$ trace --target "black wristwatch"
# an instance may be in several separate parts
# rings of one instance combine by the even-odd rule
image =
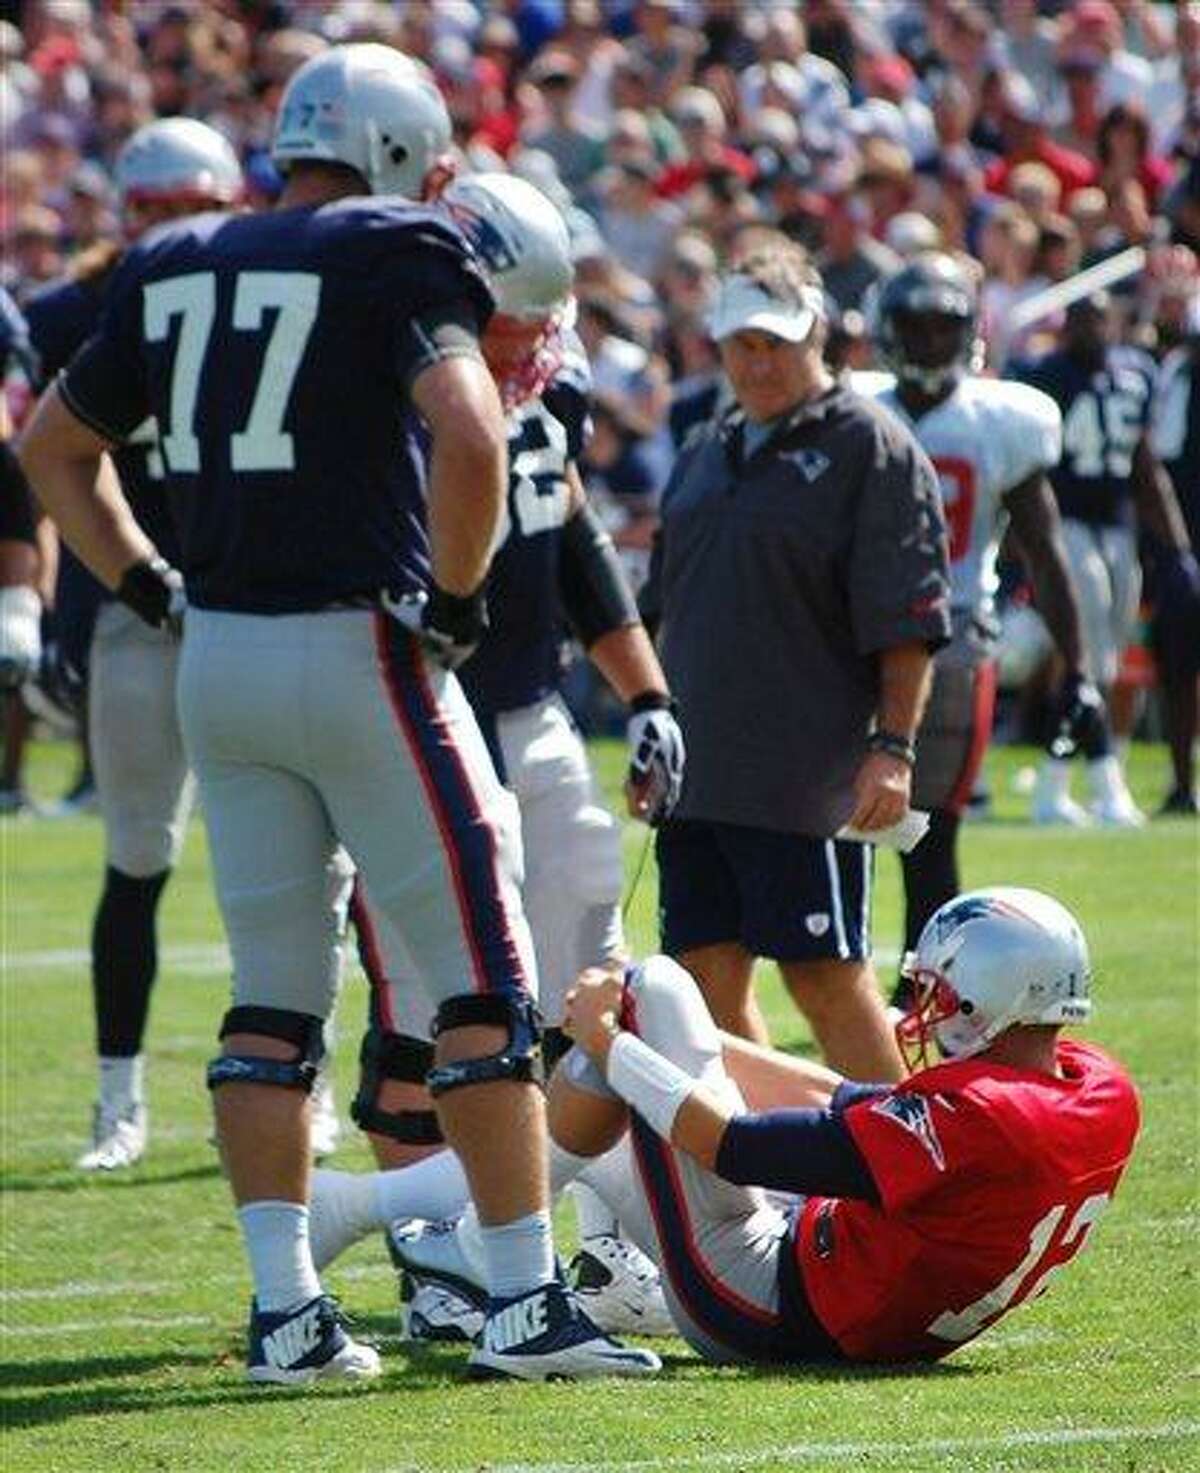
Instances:
[[[869,752],[881,752],[905,762],[911,769],[915,764],[915,747],[911,739],[882,728],[877,728],[868,735],[866,746]]]

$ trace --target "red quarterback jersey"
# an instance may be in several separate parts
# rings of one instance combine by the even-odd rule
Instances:
[[[880,1205],[844,1198],[810,1197],[799,1218],[792,1245],[811,1308],[848,1358],[873,1361],[939,1359],[980,1332],[1009,1309],[1042,1290],[1051,1276],[1081,1248],[1092,1225],[1107,1206],[1130,1155],[1139,1125],[1139,1106],[1133,1085],[1118,1063],[1094,1046],[1060,1040],[1056,1052],[1062,1078],[973,1060],[945,1063],[923,1071],[893,1089],[850,1103],[843,1118],[878,1187]]]

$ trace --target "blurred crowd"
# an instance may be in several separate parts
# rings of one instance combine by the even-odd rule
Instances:
[[[251,207],[269,202],[280,185],[267,151],[281,85],[298,65],[333,42],[374,39],[425,61],[443,89],[465,168],[508,168],[538,184],[567,212],[577,270],[578,328],[593,361],[597,425],[584,468],[637,577],[649,543],[656,499],[681,436],[718,394],[718,363],[703,322],[718,269],[749,231],[774,226],[806,244],[820,263],[833,319],[832,351],[852,366],[870,362],[861,308],[870,286],[914,253],[936,246],[964,255],[980,276],[988,359],[996,371],[1051,339],[1061,320],[1052,312],[1029,319],[1013,309],[1086,266],[1140,245],[1147,265],[1118,283],[1126,336],[1159,356],[1177,340],[1200,267],[1200,4],[1128,0],[541,0],[8,0],[0,26],[0,124],[5,154],[0,212],[4,283],[20,302],[94,244],[118,233],[110,170],[120,146],[142,122],[176,113],[204,119],[229,136],[246,165]]]

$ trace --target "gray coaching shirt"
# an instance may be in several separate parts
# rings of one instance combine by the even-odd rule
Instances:
[[[912,434],[882,408],[841,385],[792,412],[749,456],[744,455],[745,419],[740,409],[696,429],[682,451],[663,496],[662,524],[642,605],[649,620],[660,620],[659,650],[681,714],[688,756],[683,795],[675,816],[827,837],[845,822],[852,808],[852,786],[878,700],[878,652],[916,639],[938,649],[949,637],[947,548],[937,475]]]

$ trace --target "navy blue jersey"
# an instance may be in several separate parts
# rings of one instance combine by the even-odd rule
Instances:
[[[559,566],[562,529],[567,519],[570,496],[565,469],[580,456],[587,430],[589,376],[582,349],[573,347],[540,399],[527,402],[509,415],[509,488],[505,523],[487,583],[491,628],[477,652],[458,672],[475,712],[484,723],[497,714],[532,704],[559,687],[564,620],[559,590]]]
[[[76,352],[96,331],[102,315],[106,288],[112,277],[110,272],[87,280],[64,279],[38,290],[25,305],[31,336],[41,364],[43,383],[51,381],[71,360]],[[182,554],[166,500],[163,464],[154,418],[148,416],[123,445],[116,446],[112,456],[125,495],[141,528],[168,561],[177,565]]]
[[[1147,431],[1155,378],[1154,362],[1141,351],[1125,347],[1109,348],[1103,368],[1092,372],[1060,350],[1019,368],[1015,375],[1046,393],[1058,404],[1063,416],[1063,454],[1059,465],[1048,472],[1063,516],[1094,524],[1127,525],[1133,521],[1131,473],[1135,449]]]
[[[110,285],[99,333],[75,357],[61,385],[66,401],[81,418],[107,437],[125,440],[152,414],[157,420],[169,499],[180,538],[188,599],[195,606],[249,613],[291,613],[372,601],[383,587],[400,594],[426,585],[429,574],[424,465],[408,390],[413,378],[442,353],[430,336],[429,324],[450,317],[479,332],[493,304],[481,270],[455,227],[439,215],[399,200],[353,199],[323,206],[252,215],[203,214],[153,231],[130,250]]]

